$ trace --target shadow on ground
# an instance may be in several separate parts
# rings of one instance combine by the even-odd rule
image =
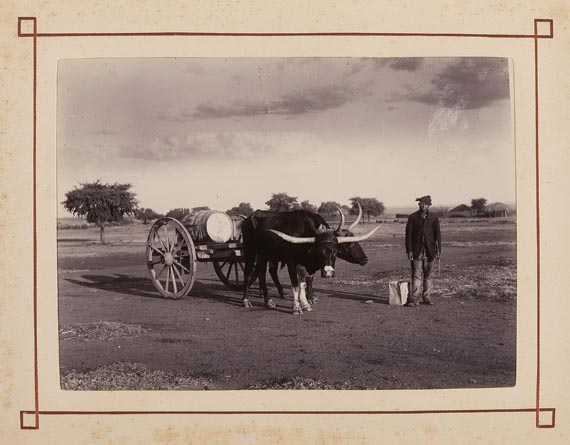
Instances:
[[[80,279],[65,278],[65,281],[77,285],[100,290],[133,296],[157,299],[165,299],[158,292],[154,286],[150,278],[140,277],[122,274],[104,275],[90,274],[83,274]],[[215,301],[229,305],[242,307],[242,293],[238,291],[231,291],[217,281],[212,279],[204,283],[197,281],[194,284],[189,295],[183,298],[188,300],[195,299],[201,299]],[[254,309],[265,309],[264,302],[261,300],[252,302]],[[273,310],[289,313],[290,309],[286,307],[278,307]],[[258,296],[258,289],[251,289],[251,296]]]
[[[77,285],[100,290],[119,293],[132,296],[159,299],[163,299],[154,286],[150,278],[121,274],[106,275],[100,274],[83,274],[80,279],[64,278],[67,282]],[[183,298],[190,299],[202,299],[214,301],[234,306],[242,306],[242,291],[231,291],[218,281],[214,279],[204,279],[195,282],[189,295]],[[329,298],[337,298],[358,301],[372,300],[377,303],[388,304],[388,299],[372,295],[320,288],[314,288],[316,296],[325,300]],[[254,308],[265,308],[257,286],[249,290]],[[275,297],[274,287],[269,286],[270,295],[276,303],[287,301],[291,301],[291,297],[284,300]],[[277,311],[285,310],[289,312],[290,308],[283,308],[278,304]]]

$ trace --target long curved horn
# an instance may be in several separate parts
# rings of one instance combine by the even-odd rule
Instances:
[[[336,207],[341,217],[341,219],[340,223],[336,229],[335,228],[335,232],[340,233],[341,230],[345,223],[345,218],[344,214],[341,209],[337,206]]]
[[[296,244],[304,244],[315,243],[315,237],[295,237],[273,229],[266,229],[271,232],[272,232],[284,240],[291,243]]]
[[[366,234],[359,236],[337,237],[338,243],[350,243],[359,242],[367,239],[375,233],[380,227],[381,226],[376,227]]]
[[[359,212],[357,219],[352,223],[348,229],[350,232],[356,226],[357,226],[360,221],[362,217],[362,208],[359,202],[357,201]]]

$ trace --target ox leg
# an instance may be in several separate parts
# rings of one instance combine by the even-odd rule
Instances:
[[[253,307],[248,297],[249,288],[254,279],[255,273],[254,266],[255,262],[255,258],[250,258],[252,257],[245,255],[244,279],[244,292],[242,300],[243,307],[249,308]]]
[[[307,298],[308,302],[312,305],[317,301],[317,297],[314,295],[313,282],[314,277],[311,275],[307,275],[305,280],[307,284]]]
[[[259,284],[259,297],[263,297],[265,295],[264,290],[264,286],[262,286],[261,281],[262,280],[258,280]],[[257,275],[259,278],[260,273],[259,270],[259,266],[258,264],[256,269],[257,271]],[[269,270],[271,270],[271,266],[272,262],[270,261],[269,261]],[[266,281],[264,281],[264,284],[266,288]]]
[[[302,314],[302,310],[299,301],[299,296],[300,292],[298,276],[297,275],[297,271],[294,264],[289,264],[288,262],[287,266],[289,275],[291,280],[291,284],[293,293],[293,309],[292,311],[294,315]]]
[[[297,271],[299,278],[299,297],[301,309],[308,312],[312,310],[311,306],[307,300],[307,283],[306,281],[309,276],[305,268],[301,266],[297,266]]]
[[[278,292],[279,298],[284,298],[283,287],[280,282],[278,276],[278,270],[279,262],[270,262],[269,267],[269,272],[272,279],[276,287]]]
[[[262,291],[266,307],[270,308],[274,308],[276,307],[274,303],[268,296],[268,291],[266,282],[267,262],[266,258],[259,258],[258,263],[258,278],[261,291]]]

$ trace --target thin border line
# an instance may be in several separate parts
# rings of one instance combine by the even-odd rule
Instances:
[[[183,414],[207,415],[210,414],[233,415],[238,414],[290,414],[303,415],[307,414],[340,415],[363,414],[392,414],[396,415],[405,414],[445,414],[456,413],[460,414],[481,413],[533,413],[537,410],[533,408],[506,409],[478,409],[470,410],[466,409],[448,410],[361,410],[317,411],[300,410],[284,411],[262,411],[258,410],[240,411],[210,411],[206,410],[194,411],[51,411],[53,410],[39,411],[43,415],[98,415],[102,414],[123,415],[131,415],[160,414],[164,415]],[[556,408],[541,408],[541,412],[550,412],[554,415]],[[23,411],[22,413],[31,414],[32,412]]]
[[[541,276],[540,261],[541,248],[540,241],[540,195],[539,150],[539,111],[538,106],[539,102],[538,81],[538,41],[537,36],[538,22],[535,18],[534,25],[534,32],[535,36],[534,41],[535,75],[535,151],[536,175],[535,179],[536,183],[536,222],[537,262],[537,319],[536,327],[537,331],[537,348],[536,352],[537,356],[536,391],[536,427],[539,428],[540,400],[540,376],[541,378],[540,365],[541,349],[540,340],[541,326],[540,317],[541,313],[540,290],[540,280]]]
[[[348,37],[352,36],[379,37],[432,37],[499,38],[526,38],[530,39],[541,38],[552,38],[552,35],[518,34],[489,34],[467,33],[395,33],[351,32],[319,32],[311,33],[307,32],[289,33],[246,33],[196,32],[137,32],[115,33],[39,33],[35,35],[38,37],[125,37],[190,36],[201,37],[205,36],[234,37],[316,37],[320,36],[327,37]],[[33,37],[35,34],[24,33],[20,33],[19,37]]]
[[[39,429],[39,414],[52,415],[81,414],[244,414],[396,414],[453,413],[524,412],[529,412],[529,409],[501,410],[462,410],[408,411],[260,411],[149,411],[142,412],[120,411],[86,411],[82,412],[64,411],[39,411],[37,316],[37,173],[36,165],[37,153],[37,37],[111,37],[184,36],[255,37],[291,37],[320,36],[327,37],[334,36],[347,37],[354,36],[383,37],[388,36],[397,37],[450,37],[509,38],[532,38],[534,42],[535,70],[535,124],[536,182],[537,264],[537,360],[536,407],[530,410],[536,413],[536,428],[554,428],[556,410],[552,408],[540,409],[540,240],[539,128],[538,91],[538,38],[553,38],[553,19],[534,19],[534,34],[472,34],[450,33],[354,33],[350,32],[336,33],[332,32],[312,33],[215,33],[207,32],[105,33],[37,33],[37,17],[18,17],[18,36],[33,38],[33,147],[33,199],[34,205],[33,216],[34,286],[34,367],[35,412],[35,427],[23,427],[23,413],[32,414],[28,411],[20,411],[21,429]],[[539,425],[540,412],[552,412],[552,425]],[[20,32],[22,20],[33,20],[33,34]],[[550,35],[538,35],[538,23],[550,23]]]
[[[38,355],[38,333],[37,325],[38,321],[37,300],[37,18],[34,17],[33,22],[34,37],[33,38],[33,79],[34,83],[33,92],[33,182],[33,200],[34,204],[33,213],[33,253],[34,269],[33,278],[34,322],[34,378],[35,400],[35,429],[39,429],[39,378]]]

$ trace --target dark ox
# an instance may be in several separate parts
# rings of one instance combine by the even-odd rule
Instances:
[[[367,264],[368,258],[361,246],[358,242],[353,241],[338,245],[337,253],[337,257],[350,263],[363,266]],[[341,210],[337,207],[341,220],[335,231],[335,235],[345,237],[354,237],[352,229],[358,225],[362,217],[362,208],[358,202],[359,213],[356,219],[348,228],[344,228],[345,218]],[[269,261],[269,272],[276,287],[279,298],[284,298],[283,288],[278,277],[278,273],[279,263],[274,261]],[[306,295],[309,303],[313,304],[315,299],[312,285],[313,281],[313,276],[307,274],[305,278],[306,286]],[[321,223],[329,228],[327,223],[323,220]],[[263,289],[260,287],[260,295],[263,295]]]
[[[289,212],[278,213],[265,211],[256,211],[242,223],[242,231],[244,247],[245,271],[245,286],[243,301],[244,307],[251,307],[248,295],[248,289],[255,274],[254,265],[257,260],[257,271],[266,306],[274,309],[275,305],[268,296],[265,278],[268,261],[274,264],[281,262],[286,265],[292,285],[294,300],[292,313],[297,314],[311,309],[306,297],[306,288],[305,277],[321,269],[321,275],[328,278],[334,276],[334,266],[339,247],[343,244],[352,244],[353,249],[363,249],[356,243],[371,236],[378,228],[374,229],[364,236],[342,236],[329,226],[320,215],[306,210],[297,210]],[[301,286],[299,282],[299,274],[302,278]]]

